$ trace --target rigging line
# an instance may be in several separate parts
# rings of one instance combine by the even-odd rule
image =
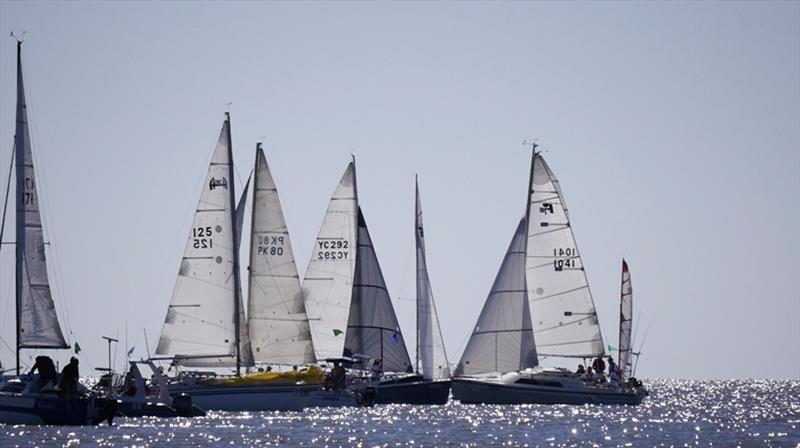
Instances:
[[[7,181],[2,217],[2,221],[0,221],[0,242],[3,242],[2,236],[3,236],[6,218],[7,213],[8,201],[10,190],[10,184],[14,165],[15,149],[16,148],[12,147],[11,154],[11,159]],[[0,244],[0,249],[2,248],[2,244]]]

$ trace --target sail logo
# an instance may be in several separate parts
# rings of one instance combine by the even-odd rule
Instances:
[[[539,209],[540,213],[547,215],[548,213],[553,214],[554,212],[553,204],[551,203],[542,203],[542,205]]]
[[[221,188],[227,189],[228,188],[228,184],[227,179],[223,177],[219,179],[212,177],[209,183],[209,187],[211,191],[218,187],[223,187]]]

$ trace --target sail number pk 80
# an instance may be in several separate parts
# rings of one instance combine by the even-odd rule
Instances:
[[[284,236],[279,236],[259,235],[257,239],[258,241],[258,249],[257,251],[258,255],[269,256],[282,256],[284,253]]]
[[[337,260],[348,259],[350,246],[349,241],[337,239],[338,240],[326,240],[320,239],[317,241],[318,245],[318,260]]]

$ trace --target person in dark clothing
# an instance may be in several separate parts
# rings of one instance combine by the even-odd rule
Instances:
[[[62,394],[69,396],[76,396],[79,377],[79,361],[73,356],[68,364],[62,369],[60,387]]]
[[[606,367],[605,363],[602,358],[602,356],[598,356],[593,362],[592,367],[597,374],[600,375],[604,373]]]
[[[57,378],[57,372],[54,364],[52,360],[49,356],[37,356],[35,363],[28,373],[28,375],[32,375],[34,371],[38,371],[39,377],[36,384],[37,384],[38,389],[42,389],[46,385],[51,382],[55,382]]]

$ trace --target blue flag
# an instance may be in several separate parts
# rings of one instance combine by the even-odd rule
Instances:
[[[129,357],[131,357],[134,351],[135,347],[134,345],[133,347],[132,347],[128,350],[127,355]]]
[[[392,340],[396,343],[400,342],[399,341],[399,334],[397,333],[393,333],[392,338]]]

